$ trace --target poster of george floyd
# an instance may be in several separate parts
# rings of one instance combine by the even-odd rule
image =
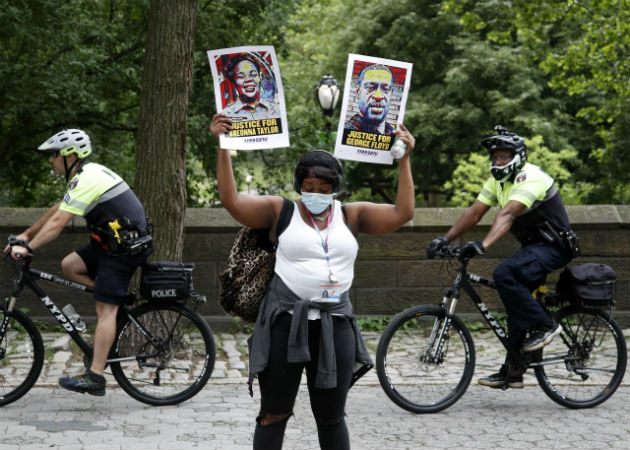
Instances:
[[[395,139],[394,131],[403,120],[411,80],[412,64],[393,60],[353,54],[349,54],[341,112],[334,154],[341,159],[382,164],[392,164],[393,158],[389,151]]]
[[[207,51],[213,77],[215,97],[217,111],[231,117],[233,130],[220,137],[221,148],[240,150],[266,149],[288,147],[289,141],[288,127],[282,82],[274,46],[245,46]]]

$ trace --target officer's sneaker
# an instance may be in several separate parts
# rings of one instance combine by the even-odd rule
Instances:
[[[59,378],[59,385],[63,388],[73,391],[82,393],[86,393],[97,396],[105,396],[105,379],[103,375],[96,374],[88,369],[83,374],[70,377],[63,377]]]
[[[508,376],[508,366],[504,364],[501,368],[500,371],[487,377],[478,379],[478,384],[495,388],[505,388],[522,389],[524,386],[522,373],[517,374],[511,373]]]
[[[539,349],[545,346],[551,342],[553,338],[562,332],[562,326],[555,321],[554,321],[552,326],[548,328],[542,328],[536,327],[525,341],[522,350],[525,352],[531,352]]]

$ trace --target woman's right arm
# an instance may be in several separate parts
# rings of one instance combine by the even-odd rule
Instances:
[[[252,228],[271,228],[280,212],[283,201],[281,197],[273,196],[264,196],[240,194],[237,189],[229,150],[221,148],[219,136],[232,129],[230,118],[222,114],[216,114],[213,118],[210,126],[210,130],[216,138],[218,145],[217,168],[217,182],[219,198],[223,206],[239,223]]]

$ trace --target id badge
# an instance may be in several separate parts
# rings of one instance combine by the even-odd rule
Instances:
[[[328,283],[324,284],[320,284],[321,293],[319,298],[315,301],[323,303],[337,303],[340,301],[341,289],[342,285],[338,284],[333,284]]]

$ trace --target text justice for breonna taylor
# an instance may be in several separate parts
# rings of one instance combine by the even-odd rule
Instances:
[[[266,119],[242,121],[234,121],[232,124],[232,130],[228,131],[228,136],[233,137],[254,136],[274,134],[278,134],[282,133],[281,121],[275,118],[269,118],[271,119]]]

